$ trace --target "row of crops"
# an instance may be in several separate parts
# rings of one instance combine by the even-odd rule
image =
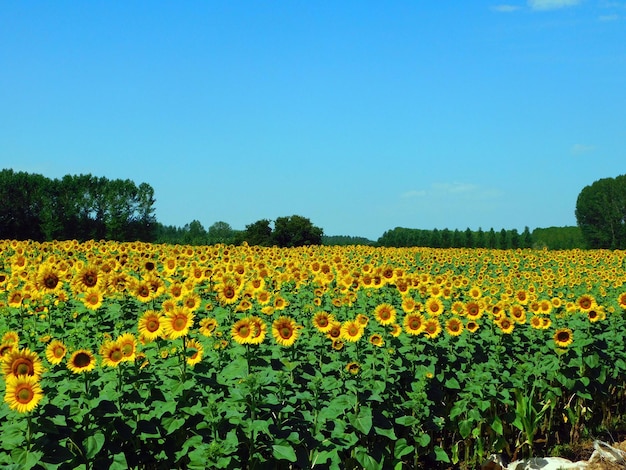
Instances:
[[[85,469],[324,468],[472,468],[494,451],[518,458],[621,430],[625,416],[626,324],[625,252],[611,251],[564,251],[343,247],[267,248],[223,245],[202,247],[106,242],[32,242],[0,241],[0,349],[4,403],[0,408],[0,464],[5,468]]]

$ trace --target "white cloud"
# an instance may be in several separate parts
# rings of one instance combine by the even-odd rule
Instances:
[[[497,5],[490,8],[494,11],[506,13],[510,13],[519,10],[520,8],[519,6],[507,4],[500,4],[502,5]]]
[[[453,199],[458,197],[476,199],[490,199],[496,197],[501,193],[498,190],[480,187],[474,184],[454,182],[452,183],[432,183],[429,188],[421,189],[411,189],[401,194],[401,198],[405,199],[414,198],[434,198],[440,200],[452,198]]]
[[[425,190],[410,190],[408,191],[407,191],[401,195],[402,198],[406,198],[421,197],[426,195],[427,194]]]
[[[620,19],[620,16],[616,14],[610,14],[608,15],[602,15],[598,17],[598,20],[601,21],[615,21]]]
[[[582,0],[528,0],[528,5],[534,10],[550,10],[568,7],[574,6],[579,4]]]
[[[595,148],[595,147],[590,145],[580,144],[577,143],[572,146],[570,150],[572,154],[577,155],[579,155],[591,152],[596,149]]]

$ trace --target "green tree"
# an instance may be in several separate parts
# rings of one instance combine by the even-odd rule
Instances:
[[[207,232],[200,222],[197,220],[193,220],[193,221],[185,225],[183,229],[184,233],[183,237],[183,241],[185,244],[198,246],[207,244]]]
[[[582,189],[577,199],[575,213],[578,225],[589,248],[604,249],[626,249],[626,174],[613,178],[603,178]]]
[[[250,245],[267,246],[272,246],[273,242],[272,235],[272,229],[270,225],[271,222],[267,219],[262,219],[250,224],[246,225],[243,237],[246,242]]]
[[[218,221],[211,225],[208,229],[208,244],[216,244],[220,243],[225,244],[235,244],[237,240],[238,232],[233,229],[228,223],[222,221]]]
[[[524,248],[532,248],[533,244],[533,239],[532,235],[528,226],[526,226],[522,234],[521,239],[521,247]]]
[[[288,217],[281,217],[277,218],[274,224],[274,229],[272,237],[275,243],[281,247],[293,247],[309,245],[319,245],[322,243],[323,229],[317,227],[307,218],[297,215],[293,215]]]

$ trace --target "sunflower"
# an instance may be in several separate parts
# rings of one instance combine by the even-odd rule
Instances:
[[[15,349],[16,349],[16,345],[13,343],[2,342],[4,343],[0,343],[0,360],[2,360],[7,354]]]
[[[436,338],[441,333],[442,329],[440,322],[437,318],[429,318],[424,321],[424,327],[423,331],[425,335],[432,339]]]
[[[332,349],[338,351],[342,350],[344,346],[344,341],[338,338],[332,340]]]
[[[188,292],[182,299],[182,303],[184,307],[193,312],[199,308],[201,301],[200,295],[194,292]]]
[[[419,313],[416,312],[407,314],[404,318],[403,325],[405,330],[407,334],[412,335],[418,335],[424,331],[424,327],[425,319],[423,315]]]
[[[313,317],[312,321],[313,325],[319,332],[324,333],[328,333],[332,327],[332,323],[335,319],[333,315],[324,311],[318,311]]]
[[[517,323],[521,324],[525,324],[526,322],[526,312],[523,306],[522,306],[518,304],[515,304],[511,306],[510,311],[511,318]]]
[[[499,320],[495,322],[502,332],[506,334],[510,334],[512,333],[515,326],[515,322],[512,319],[505,315],[503,315]]]
[[[256,301],[261,305],[267,305],[270,303],[271,299],[271,293],[264,289],[263,290],[257,291],[255,294]]]
[[[245,312],[251,309],[253,305],[250,299],[244,297],[239,303],[236,307],[235,311],[240,312]]]
[[[102,358],[102,365],[109,367],[117,367],[124,358],[120,344],[116,341],[106,340],[101,346],[99,351]]]
[[[9,291],[7,298],[8,305],[11,307],[18,308],[21,306],[24,299],[24,296],[21,290],[13,290]]]
[[[43,263],[40,267],[36,275],[35,284],[39,290],[45,293],[56,293],[64,286],[61,278],[61,274],[56,270],[52,264],[48,263]]]
[[[522,305],[526,305],[527,304],[529,300],[529,296],[527,292],[522,289],[517,291],[514,295],[515,299],[518,303]]]
[[[481,289],[477,286],[472,286],[468,291],[468,293],[471,298],[471,299],[476,300],[480,299],[482,297],[482,293]]]
[[[381,347],[384,346],[384,341],[383,337],[379,334],[375,333],[370,336],[369,341],[371,344],[377,347]]]
[[[5,377],[23,375],[33,376],[38,379],[41,377],[43,370],[42,362],[37,353],[27,348],[18,349],[14,348],[4,356],[3,360],[2,369]]]
[[[299,335],[299,328],[294,321],[290,317],[282,316],[274,321],[272,327],[272,335],[278,344],[285,347],[289,347],[294,344]]]
[[[404,296],[402,302],[402,308],[405,313],[411,313],[415,311],[418,307],[419,305],[414,298],[409,296]]]
[[[70,371],[76,374],[92,371],[95,367],[96,363],[95,357],[91,351],[86,349],[80,349],[72,353],[72,354],[68,361],[67,366]]]
[[[470,301],[465,304],[466,317],[471,320],[477,320],[481,318],[483,314],[483,308],[479,302],[474,301]]]
[[[402,326],[397,323],[393,323],[395,324],[391,325],[391,329],[390,334],[394,337],[398,337],[401,335],[402,331]]]
[[[386,325],[393,324],[396,320],[396,309],[392,305],[387,303],[384,303],[377,306],[374,311],[374,316],[377,321],[382,325]]]
[[[147,341],[152,341],[164,335],[164,322],[163,315],[153,310],[147,310],[140,318],[138,322],[138,331]]]
[[[2,342],[5,343],[10,343],[16,345],[19,343],[19,335],[16,331],[10,330],[12,331],[7,331],[2,337]]]
[[[622,309],[626,309],[626,292],[624,292],[619,294],[617,299],[618,303],[618,304]]]
[[[355,318],[355,319],[359,325],[363,328],[367,327],[367,326],[369,322],[369,318],[368,316],[361,313],[359,313]]]
[[[435,317],[441,315],[444,310],[443,301],[438,297],[430,297],[425,304],[425,310],[431,317]]]
[[[287,300],[280,296],[276,296],[273,302],[273,306],[275,310],[283,310],[290,304]]]
[[[360,371],[360,364],[357,362],[350,362],[345,366],[345,370],[351,374],[352,375],[357,375]]]
[[[99,271],[97,267],[88,265],[82,268],[74,277],[72,281],[72,288],[76,291],[80,292],[89,289],[99,287],[102,283],[102,276],[99,275]]]
[[[137,348],[137,340],[132,333],[124,333],[116,341],[119,345],[121,349],[123,356],[123,361],[134,361],[136,356]]]
[[[231,331],[231,335],[236,342],[240,344],[249,344],[255,335],[255,325],[250,319],[246,317],[239,320],[232,326]]]
[[[569,346],[573,341],[573,331],[569,328],[561,328],[556,330],[553,337],[555,344],[559,347],[564,348]]]
[[[587,315],[590,322],[594,323],[605,319],[606,318],[606,314],[602,306],[598,306],[595,308],[593,308],[588,311],[587,310]]]
[[[4,401],[8,404],[10,408],[22,413],[30,412],[35,408],[43,397],[43,392],[38,382],[36,377],[27,375],[20,375],[18,376],[10,376],[6,378],[6,385]]]
[[[530,324],[533,329],[542,329],[543,321],[542,322],[542,317],[535,315],[533,315],[530,319]]]
[[[233,279],[228,278],[221,283],[216,286],[216,290],[218,295],[217,297],[221,304],[225,305],[232,304],[236,302],[238,298],[238,286]]]
[[[356,342],[363,336],[364,332],[364,328],[355,320],[349,320],[342,323],[341,330],[341,338],[346,341],[351,342]]]
[[[250,316],[250,320],[254,326],[254,333],[253,337],[249,341],[250,344],[261,344],[264,340],[266,336],[267,332],[267,326],[265,322],[261,318],[257,316]]]
[[[165,314],[163,322],[163,328],[164,336],[172,340],[185,336],[189,333],[189,329],[192,327],[194,318],[195,316],[193,312],[183,307],[179,307]]]
[[[201,361],[204,353],[204,349],[201,343],[195,339],[186,340],[185,346],[186,348],[186,361],[189,366],[194,366]]]
[[[217,320],[214,318],[209,317],[201,320],[200,323],[199,331],[203,336],[207,337],[211,337],[215,331],[218,325]]]
[[[577,298],[576,303],[581,312],[586,312],[593,308],[597,305],[595,299],[592,295],[588,294],[583,294]]]
[[[104,298],[104,296],[101,290],[97,288],[90,288],[85,290],[82,298],[82,301],[85,307],[91,310],[96,310],[102,306]]]
[[[479,324],[478,322],[474,320],[469,320],[466,325],[466,329],[471,333],[472,333],[476,332],[479,328]]]
[[[52,340],[48,345],[45,352],[47,360],[54,365],[60,364],[65,357],[67,352],[67,348],[63,342],[59,340]]]
[[[452,336],[458,336],[462,334],[464,326],[462,321],[454,317],[447,320],[445,325],[446,333]]]
[[[327,333],[326,333],[328,338],[332,340],[339,339],[341,336],[341,326],[342,326],[341,322],[334,320],[330,322],[330,327]]]

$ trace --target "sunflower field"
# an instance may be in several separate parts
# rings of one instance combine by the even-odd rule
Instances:
[[[0,352],[2,368],[0,419],[0,466],[9,469],[120,469],[473,468],[493,452],[520,458],[571,444],[584,437],[605,435],[625,430],[626,406],[626,252],[346,247],[267,248],[248,246],[192,246],[107,242],[24,242],[0,240]]]

